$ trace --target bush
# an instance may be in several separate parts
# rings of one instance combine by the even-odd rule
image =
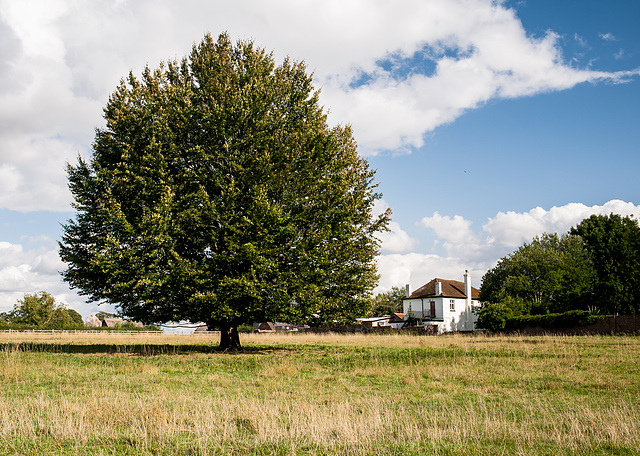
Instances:
[[[498,331],[506,328],[507,322],[511,319],[524,313],[526,306],[522,299],[508,295],[502,298],[500,302],[494,303],[486,303],[478,312],[478,319],[476,325],[477,328],[481,328],[488,329],[492,331]]]
[[[488,304],[478,312],[478,319],[476,323],[476,328],[482,328],[494,331],[505,329],[506,323],[512,316],[512,310],[503,303]]]
[[[561,313],[538,315],[526,315],[518,316],[507,319],[504,328],[508,330],[517,330],[529,327],[538,327],[546,329],[561,329],[582,326],[586,326],[594,324],[601,320],[604,316],[592,314],[590,311],[577,310],[574,310]]]

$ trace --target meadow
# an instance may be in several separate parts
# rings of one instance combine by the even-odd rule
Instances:
[[[73,335],[4,334],[0,334],[0,455],[54,454],[58,455],[305,455],[494,455],[640,455],[640,338],[632,336],[592,336],[588,337],[455,335],[435,337],[404,335],[334,335],[278,334],[242,335],[243,353],[216,353],[217,336]]]

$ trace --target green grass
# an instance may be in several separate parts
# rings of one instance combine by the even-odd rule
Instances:
[[[621,337],[352,336],[243,335],[244,352],[236,354],[215,352],[216,340],[194,337],[158,336],[148,339],[137,336],[100,338],[19,336],[0,334],[0,454],[129,455],[225,455],[229,454],[454,455],[500,454],[579,455],[640,455],[640,337]]]

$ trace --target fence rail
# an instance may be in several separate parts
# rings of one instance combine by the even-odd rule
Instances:
[[[220,336],[220,331],[203,331],[188,333],[179,331],[175,332],[166,333],[162,331],[136,331],[114,330],[14,330],[8,329],[10,330],[0,330],[0,333],[9,334],[40,334],[44,335],[63,334],[77,334],[79,335],[94,334],[125,335],[154,335],[158,336],[169,335],[192,335],[199,336],[203,335],[208,336]]]

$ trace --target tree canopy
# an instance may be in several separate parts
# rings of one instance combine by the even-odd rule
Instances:
[[[390,290],[381,293],[377,293],[373,299],[371,305],[371,310],[367,313],[373,317],[389,315],[400,312],[403,312],[403,299],[406,294],[404,287],[394,286]]]
[[[498,264],[484,275],[481,290],[481,300],[487,302],[479,312],[478,326],[493,329],[504,329],[506,320],[522,316],[585,310],[596,312],[600,314],[635,314],[640,312],[640,227],[635,219],[613,214],[608,216],[594,215],[586,219],[563,235],[545,234],[522,246],[514,252],[499,260]]]
[[[303,63],[287,61],[276,67],[273,56],[248,41],[234,44],[225,33],[215,41],[208,34],[181,62],[171,61],[154,70],[146,68],[139,80],[132,74],[116,88],[104,110],[106,126],[96,131],[92,158],[68,166],[69,185],[75,200],[76,218],[67,222],[60,246],[61,258],[69,265],[62,277],[91,300],[114,303],[123,315],[147,323],[181,320],[201,321],[221,331],[221,348],[239,348],[237,325],[268,320],[347,322],[364,312],[377,278],[374,259],[379,249],[375,234],[387,227],[389,213],[373,216],[373,204],[380,198],[369,163],[359,156],[350,126],[330,127]]]
[[[498,302],[508,295],[522,303],[520,312],[538,314],[552,312],[561,312],[588,305],[583,300],[584,294],[591,291],[594,275],[591,260],[580,237],[567,234],[560,235],[547,233],[533,239],[532,243],[525,243],[514,252],[499,260],[498,264],[487,272],[483,277],[480,297],[482,301]]]
[[[611,314],[635,314],[640,312],[640,227],[637,220],[614,214],[608,216],[594,215],[584,220],[578,225],[571,229],[571,233],[582,238],[593,262],[593,266],[596,276],[595,284],[592,291],[591,304],[601,312]]]
[[[14,306],[13,310],[3,315],[9,325],[25,328],[40,329],[75,329],[82,328],[84,325],[81,315],[76,311],[67,307],[65,304],[56,302],[55,298],[49,293],[43,291],[38,293],[26,294]]]

